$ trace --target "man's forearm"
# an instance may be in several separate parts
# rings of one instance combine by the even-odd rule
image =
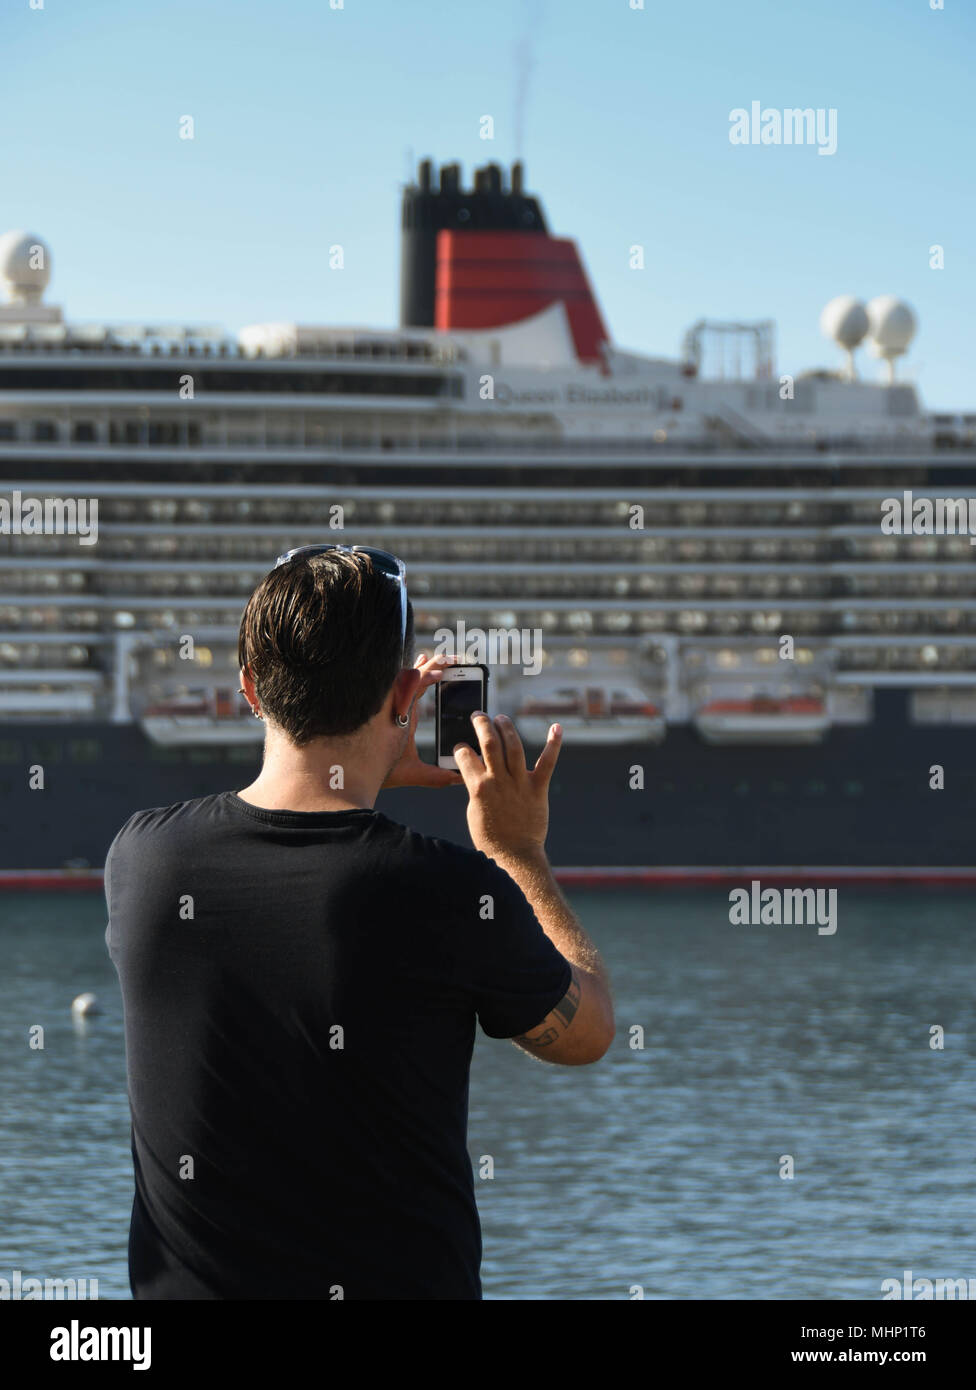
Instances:
[[[544,850],[535,853],[508,857],[493,856],[498,863],[520,887],[549,939],[569,962],[593,976],[609,994],[609,978],[597,950],[563,896],[556,882]]]

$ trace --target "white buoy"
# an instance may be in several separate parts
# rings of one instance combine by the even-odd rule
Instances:
[[[78,1018],[91,1016],[100,1012],[96,996],[92,993],[82,993],[73,1000],[71,1008],[74,1016]]]

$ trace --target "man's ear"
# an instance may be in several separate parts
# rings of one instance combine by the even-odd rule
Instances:
[[[421,673],[417,668],[402,668],[396,677],[393,688],[393,704],[394,714],[408,715],[412,704],[417,694],[422,678]]]

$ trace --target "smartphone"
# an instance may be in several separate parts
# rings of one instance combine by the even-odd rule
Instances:
[[[470,718],[475,711],[487,711],[488,668],[483,664],[459,664],[447,666],[441,679],[436,686],[436,730],[437,762],[439,767],[458,770],[452,749],[459,743],[466,743],[480,754],[480,746]]]

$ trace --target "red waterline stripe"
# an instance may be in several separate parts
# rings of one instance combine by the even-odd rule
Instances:
[[[565,886],[599,887],[652,885],[657,886],[701,884],[738,884],[756,879],[766,883],[786,883],[826,881],[884,885],[905,882],[976,887],[976,867],[945,867],[777,866],[731,867],[709,866],[685,867],[616,867],[591,866],[555,868],[555,878]],[[103,870],[38,869],[34,870],[0,870],[0,890],[33,891],[103,891]]]
[[[0,870],[0,890],[33,891],[66,891],[103,890],[103,871],[99,869],[79,870],[41,869],[37,870]]]

